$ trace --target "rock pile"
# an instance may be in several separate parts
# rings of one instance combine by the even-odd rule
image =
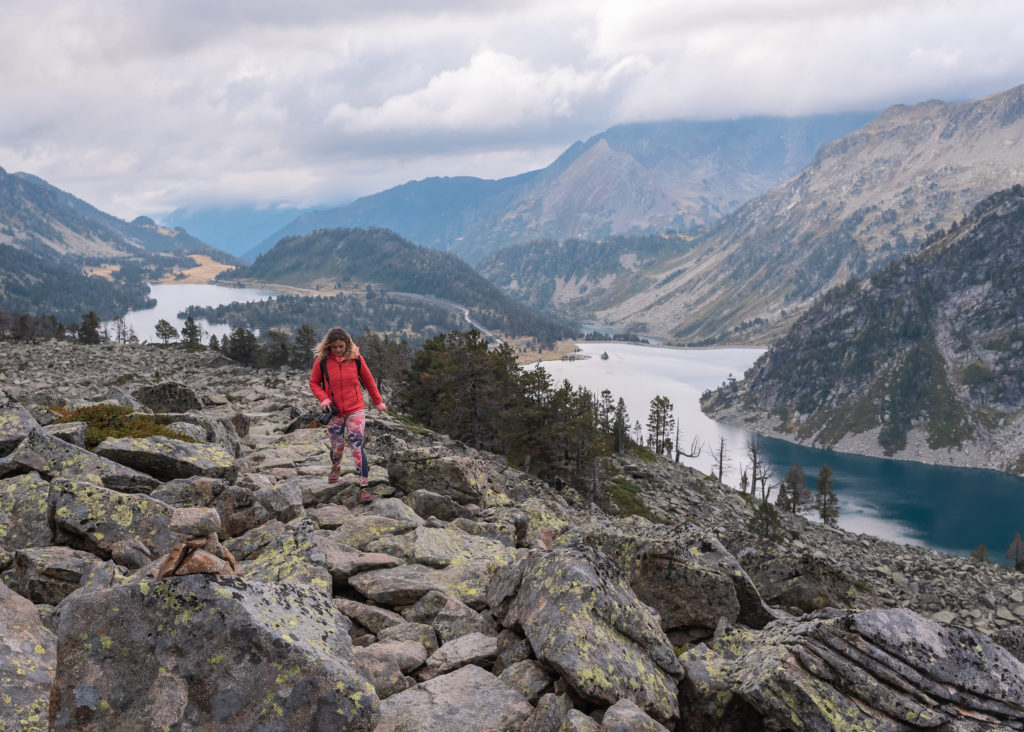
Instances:
[[[285,369],[260,373],[199,353],[156,347],[47,345],[0,347],[1,379],[10,402],[0,407],[0,709],[0,729],[246,729],[457,730],[1024,729],[1024,665],[1019,658],[1021,575],[787,518],[783,540],[767,543],[746,531],[750,508],[740,495],[694,472],[666,462],[618,462],[660,524],[616,514],[600,497],[553,489],[491,456],[386,416],[372,415],[366,436],[375,502],[357,504],[358,478],[347,463],[341,480],[329,485],[325,435],[302,418],[311,406],[304,373]],[[52,426],[53,407],[80,403],[91,397],[150,411],[162,423],[191,425],[194,442],[136,437],[89,453]],[[50,365],[27,376],[12,366],[20,363]]]

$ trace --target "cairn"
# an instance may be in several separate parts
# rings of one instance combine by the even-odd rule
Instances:
[[[213,574],[238,575],[238,570],[236,561],[231,552],[220,543],[217,533],[221,527],[220,516],[214,508],[178,508],[173,511],[169,524],[170,530],[188,536],[186,540],[175,545],[152,574],[156,578],[197,574]]]

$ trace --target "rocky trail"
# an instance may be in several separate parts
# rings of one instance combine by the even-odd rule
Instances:
[[[663,460],[616,459],[612,478],[632,485],[655,521],[620,514],[612,501],[549,486],[494,457],[392,416],[368,412],[367,440],[373,503],[356,504],[357,481],[348,456],[341,481],[329,485],[325,433],[315,426],[306,373],[293,370],[254,371],[210,352],[158,347],[0,343],[0,729],[519,730],[1024,730],[1024,573],[838,530],[789,515],[772,542],[749,532],[752,507],[740,494],[695,471]],[[131,407],[195,441],[166,437],[109,438],[86,451],[84,424],[57,424],[52,406],[72,407],[106,401]]]

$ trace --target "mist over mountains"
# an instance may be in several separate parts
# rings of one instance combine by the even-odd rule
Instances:
[[[469,177],[435,178],[411,182],[361,199],[342,207],[307,213],[274,233],[245,255],[249,259],[270,249],[281,237],[304,234],[319,228],[386,227],[420,245],[452,252],[473,264],[505,245],[540,239],[597,238],[628,232],[685,228],[710,223],[737,206],[798,173],[811,160],[820,145],[858,128],[874,116],[871,112],[789,118],[764,117],[712,122],[674,121],[620,125],[573,145],[547,168],[496,181]]]

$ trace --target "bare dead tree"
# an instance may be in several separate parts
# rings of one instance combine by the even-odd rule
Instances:
[[[677,421],[676,426],[676,433],[674,446],[675,456],[675,462],[680,462],[680,457],[695,458],[701,454],[702,450],[702,441],[696,436],[692,439],[689,451],[680,450],[681,438],[680,427]]]
[[[716,450],[711,455],[714,467],[717,472],[719,482],[721,483],[723,478],[724,468],[727,456],[725,437],[720,436],[719,440],[719,444]]]

